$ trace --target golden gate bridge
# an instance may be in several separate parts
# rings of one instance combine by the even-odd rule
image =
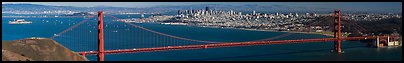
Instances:
[[[170,41],[176,42],[179,40],[194,42],[205,43],[203,44],[188,44],[184,45],[164,46],[153,47],[137,48],[117,49],[109,50],[105,50],[104,43],[104,24],[103,17],[105,17],[102,11],[98,11],[98,50],[88,51],[76,52],[79,54],[83,56],[84,57],[87,55],[98,55],[98,61],[104,61],[104,55],[107,54],[122,54],[126,53],[147,52],[164,51],[177,50],[181,50],[200,49],[217,48],[224,47],[228,47],[247,46],[262,45],[283,44],[305,43],[312,42],[325,42],[334,41],[333,50],[340,54],[342,53],[341,44],[343,40],[364,40],[377,39],[378,41],[382,41],[386,42],[387,39],[387,43],[390,38],[397,38],[400,36],[369,36],[347,37],[342,37],[341,34],[341,14],[340,10],[338,10],[333,13],[334,21],[334,38],[314,38],[306,39],[284,40],[271,40],[273,39],[282,38],[292,34],[290,33],[289,33],[270,38],[265,39],[261,40],[248,41],[230,42],[210,41],[185,38],[164,33],[152,30],[132,23],[123,21],[116,21],[118,22],[122,22],[136,28],[149,32],[159,35],[167,37],[172,39],[176,39],[177,40],[172,40]],[[88,21],[91,18],[96,16],[90,16],[90,18],[85,19],[61,32],[51,37],[52,39],[58,37],[63,34],[74,29]],[[117,20],[121,19],[111,15],[105,14],[105,15],[113,18]],[[365,31],[365,29],[358,29],[361,31]],[[318,24],[318,22],[316,22],[309,25],[315,24]],[[169,42],[170,40],[168,39],[164,39]],[[141,34],[143,33],[138,33]]]

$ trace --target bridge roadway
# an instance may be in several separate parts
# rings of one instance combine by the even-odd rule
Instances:
[[[175,50],[179,50],[196,49],[214,48],[222,47],[226,47],[243,46],[261,45],[272,44],[283,44],[298,43],[315,42],[327,42],[337,40],[334,38],[319,38],[315,39],[305,39],[289,40],[285,40],[267,41],[260,41],[242,42],[235,42],[219,43],[209,44],[197,45],[193,45],[175,46],[155,47],[151,48],[145,48],[127,49],[109,50],[105,50],[104,53],[106,54],[110,54],[127,53],[144,52],[162,51]],[[361,37],[346,37],[341,39],[344,40],[362,40],[373,39],[377,39],[377,37],[382,38],[387,38],[387,36],[363,36]],[[86,55],[91,54],[89,55],[94,55],[98,53],[97,51],[86,51],[82,52],[76,52],[79,53],[81,55]],[[396,38],[399,36],[390,36],[391,38],[396,37]]]

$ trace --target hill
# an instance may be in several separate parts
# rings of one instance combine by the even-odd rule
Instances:
[[[359,33],[369,34],[378,35],[383,34],[402,33],[402,18],[386,18],[388,19],[384,19],[373,21],[355,21],[343,19],[341,20],[342,32],[348,32],[353,33],[349,36],[359,36],[363,35]],[[329,16],[324,16],[316,19],[319,21],[315,21],[304,23],[307,25],[316,26],[329,27],[324,30],[328,31],[332,31],[333,30],[332,28],[334,24],[333,23],[333,17]],[[317,22],[319,23],[314,24],[312,23]]]
[[[17,40],[11,41],[2,41],[2,61],[88,61],[86,58],[66,48],[60,44],[55,41],[51,39],[45,38],[40,38],[36,39],[32,38],[28,38],[26,39]]]

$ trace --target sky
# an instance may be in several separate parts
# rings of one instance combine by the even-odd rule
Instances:
[[[2,4],[8,4],[23,3],[38,4],[45,5],[64,6],[68,6],[87,7],[102,6],[121,7],[141,8],[147,7],[160,6],[170,5],[171,6],[189,5],[206,4],[224,4],[237,5],[250,4],[269,5],[278,5],[297,6],[309,7],[324,8],[400,8],[402,7],[402,3],[400,2],[2,2]]]

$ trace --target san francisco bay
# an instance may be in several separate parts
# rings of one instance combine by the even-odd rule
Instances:
[[[342,46],[343,54],[339,55],[331,51],[333,47],[333,42],[304,43],[292,44],[268,45],[252,46],[230,47],[205,49],[185,50],[162,51],[154,52],[144,52],[124,54],[105,55],[105,61],[313,61],[366,61],[402,61],[402,47],[382,48],[370,48],[365,46],[365,44],[355,41],[343,41]],[[289,34],[286,32],[256,31],[248,30],[232,29],[212,28],[176,25],[166,25],[155,23],[134,23],[134,24],[153,30],[163,33],[186,38],[201,40],[223,42],[237,42],[257,40],[275,37],[280,35]],[[2,17],[2,40],[14,40],[32,37],[43,37],[48,38],[78,23],[86,18],[81,17],[69,18],[58,17],[36,18],[6,18]],[[174,45],[183,44],[205,44],[207,43],[193,42],[188,42],[182,41],[172,42],[164,41],[172,39],[160,39],[166,36],[157,35],[125,24],[124,23],[115,21],[109,17],[104,18],[105,24],[105,46],[106,50],[136,48],[141,48],[165,46],[174,46],[166,44],[176,44]],[[55,38],[53,38],[64,46],[76,52],[93,50],[93,51],[97,50],[97,27],[98,23],[96,18],[91,18],[89,21],[66,33]],[[282,38],[272,39],[275,40],[299,39],[312,38],[329,38],[328,36],[309,34],[294,33]],[[7,23],[14,19],[25,19],[33,22],[32,24],[18,25],[11,25]],[[134,14],[132,15],[113,15],[119,18],[139,18],[140,14]],[[92,61],[96,61],[97,57],[94,55],[88,55],[87,58]],[[16,16],[14,15],[2,15],[5,16]],[[39,15],[27,15],[30,16],[41,16]],[[147,17],[151,15],[146,15]]]

